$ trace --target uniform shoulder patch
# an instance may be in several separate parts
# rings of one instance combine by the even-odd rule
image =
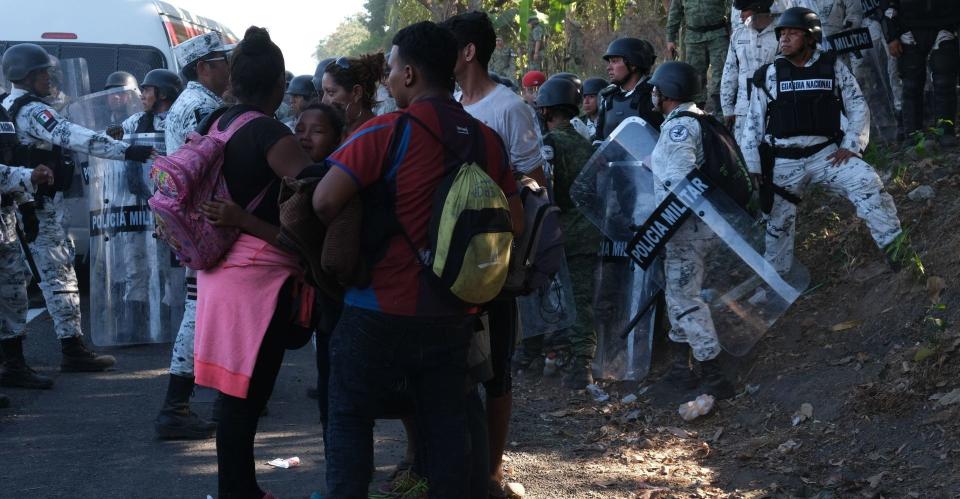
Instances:
[[[669,134],[672,141],[677,142],[681,142],[685,141],[689,137],[689,133],[686,127],[682,125],[676,125],[670,129]]]
[[[49,132],[51,131],[57,126],[58,122],[54,114],[51,110],[40,107],[33,114],[34,120]]]

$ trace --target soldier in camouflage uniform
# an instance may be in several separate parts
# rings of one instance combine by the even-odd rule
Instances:
[[[565,55],[566,70],[571,71],[579,70],[583,68],[583,30],[579,23],[572,18],[568,18],[564,22],[566,40]]]
[[[28,166],[35,166],[41,162],[51,167],[61,182],[72,180],[73,170],[64,161],[64,150],[110,159],[124,159],[143,162],[155,152],[149,146],[132,146],[67,121],[41,99],[50,93],[48,70],[52,64],[49,55],[39,46],[32,44],[18,44],[4,52],[2,63],[4,74],[15,86],[2,103],[15,124],[19,144],[13,155]],[[66,223],[62,192],[68,184],[58,182],[54,187],[38,191],[36,204],[22,203],[19,208],[26,219],[35,214],[39,223],[36,239],[28,243],[40,276],[40,286],[57,335],[61,342],[63,356],[61,366],[62,371],[102,371],[114,365],[115,360],[112,356],[98,355],[88,349],[82,340],[79,288],[73,266],[74,246],[64,229]],[[38,376],[24,362],[22,352],[23,331],[18,331],[17,336],[0,340],[5,359],[5,367],[0,385],[49,388],[50,380],[38,381]],[[3,208],[9,213],[14,207]]]
[[[188,82],[168,112],[165,124],[165,144],[168,156],[178,150],[185,142],[187,134],[193,131],[207,117],[224,104],[221,97],[228,87],[229,69],[226,53],[227,49],[218,33],[207,33],[190,39],[175,48],[175,54],[182,68],[181,73]],[[189,400],[194,388],[194,344],[197,288],[196,272],[188,269],[186,273],[187,296],[184,307],[184,314],[173,347],[168,388],[163,407],[155,421],[155,429],[160,439],[200,439],[211,438],[217,426],[201,418],[190,410]]]
[[[688,367],[688,351],[701,364],[700,393],[707,393],[719,399],[732,397],[735,393],[733,384],[726,378],[716,360],[721,350],[709,307],[701,296],[705,268],[704,261],[718,241],[712,230],[698,217],[689,217],[666,244],[664,266],[666,283],[665,295],[671,329],[669,335],[671,341],[680,346],[675,353],[674,363],[666,381],[678,388],[693,389],[698,381]],[[689,64],[678,62],[667,62],[658,67],[650,81],[654,87],[653,98],[657,108],[666,115],[657,144],[651,156],[657,202],[662,202],[670,192],[667,186],[681,181],[694,169],[703,165],[705,159],[700,126],[697,118],[678,115],[682,112],[704,114],[693,101],[700,91],[699,72]]]
[[[527,45],[527,71],[544,71],[545,39],[546,34],[544,29],[537,16],[531,16],[528,20],[528,25],[530,29]]]
[[[682,59],[697,69],[703,90],[696,98],[702,109],[709,96],[713,114],[721,116],[719,87],[729,42],[729,22],[726,16],[730,12],[731,4],[730,0],[673,0],[670,4],[667,25],[667,53],[668,60],[675,58],[681,25],[684,30]],[[708,68],[710,76],[708,80]]]
[[[565,387],[581,389],[593,382],[591,368],[597,345],[597,337],[593,322],[592,307],[595,271],[597,262],[596,250],[601,240],[599,232],[575,207],[569,193],[572,184],[592,153],[592,144],[575,130],[570,121],[577,113],[578,90],[572,81],[561,78],[551,78],[542,86],[536,100],[537,110],[549,130],[543,137],[544,158],[552,165],[554,201],[561,210],[561,219],[565,242],[564,248],[573,287],[577,316],[576,324],[566,332],[574,358],[573,368],[563,381]],[[542,354],[544,335],[524,340],[520,360],[521,368],[529,365]],[[539,362],[534,365],[543,367]]]
[[[25,329],[28,307],[27,285],[30,278],[30,271],[25,260],[18,237],[16,214],[11,210],[3,210],[0,214],[0,340],[14,339],[23,334]],[[0,200],[4,199],[2,194],[34,194],[37,185],[51,185],[54,179],[52,171],[42,164],[33,169],[0,165]],[[40,388],[52,386],[52,380],[42,376],[35,376],[33,380]],[[9,401],[5,395],[0,394],[0,408],[9,405]]]
[[[778,45],[774,30],[775,16],[770,13],[773,0],[735,0],[734,4],[750,17],[733,31],[725,64],[721,84],[721,104],[725,124],[731,129],[739,145],[744,141],[743,135],[749,103],[750,88],[749,81],[760,66],[773,62],[778,49]]]
[[[742,150],[750,172],[768,178],[769,197],[765,211],[769,211],[766,234],[765,256],[779,272],[789,271],[793,261],[797,202],[810,185],[822,185],[830,191],[845,195],[856,208],[858,216],[865,221],[877,245],[890,250],[902,232],[893,199],[886,191],[876,171],[859,157],[869,138],[869,114],[866,102],[851,71],[828,52],[820,50],[821,28],[817,15],[809,9],[795,7],[787,10],[779,18],[776,29],[781,53],[773,64],[762,67],[753,78],[754,86]],[[771,151],[762,163],[759,148]],[[899,265],[887,252],[894,269]],[[777,101],[781,93],[788,94],[782,101]],[[841,129],[841,116],[847,118]]]
[[[498,36],[496,39],[496,45],[490,61],[489,70],[501,77],[509,78],[511,80],[515,80],[517,76],[516,63],[516,52],[510,47],[505,45],[503,38]]]

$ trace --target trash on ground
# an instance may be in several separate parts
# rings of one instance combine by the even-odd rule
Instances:
[[[281,458],[277,458],[267,462],[268,465],[280,468],[286,469],[290,468],[297,467],[301,464],[300,458],[295,456],[290,458],[285,459]]]
[[[708,414],[714,406],[715,400],[713,396],[706,394],[702,394],[692,401],[690,401],[680,405],[678,411],[682,419],[686,421],[690,421],[704,415]]]

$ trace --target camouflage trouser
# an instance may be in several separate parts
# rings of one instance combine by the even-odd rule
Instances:
[[[542,51],[538,58],[532,55],[528,55],[527,71],[544,71],[544,59]]]
[[[701,297],[702,285],[704,278],[704,260],[713,245],[717,244],[717,239],[687,239],[674,237],[666,246],[666,254],[664,265],[666,283],[665,296],[671,328],[669,336],[672,341],[689,344],[695,358],[699,361],[711,360],[719,355],[720,347],[709,306]],[[700,220],[688,220],[681,230],[688,229],[691,223],[701,224]]]
[[[196,272],[188,269],[186,275],[187,295],[184,305],[184,314],[174,343],[170,368],[171,374],[186,377],[194,377],[194,352],[196,309]]]
[[[702,104],[707,104],[714,107],[711,112],[716,115],[722,115],[722,110],[718,109],[720,93],[719,89],[729,44],[729,36],[721,36],[708,41],[694,43],[684,42],[684,60],[696,69],[701,76],[701,84],[702,90],[695,102]]]
[[[124,271],[117,273],[122,276],[124,293],[122,298],[126,302],[148,302],[150,275],[150,265],[147,254],[147,244],[146,237],[152,237],[146,232],[126,232],[114,235],[115,244],[122,248],[121,258]]]
[[[4,209],[0,215],[3,219],[0,223],[0,228],[5,233],[0,236],[0,340],[12,339],[24,335],[25,331],[28,306],[27,285],[30,278],[30,272],[21,249],[20,243],[16,235],[16,216],[12,210]]]
[[[855,157],[840,166],[833,166],[827,157],[838,149],[834,144],[809,157],[796,160],[777,157],[773,172],[773,183],[800,197],[809,185],[821,185],[832,192],[846,196],[854,206],[858,215],[867,225],[875,242],[882,248],[892,242],[902,231],[893,198],[884,190],[883,183],[873,168],[862,160]],[[789,271],[793,261],[797,206],[775,195],[773,206],[767,222],[764,257],[780,272]]]
[[[73,241],[68,237],[64,228],[67,222],[62,197],[59,192],[53,199],[47,198],[43,200],[43,207],[37,207],[36,214],[40,224],[37,239],[28,245],[40,277],[39,286],[44,297],[47,310],[54,323],[54,329],[58,338],[82,336],[79,286],[73,265],[75,253]]]

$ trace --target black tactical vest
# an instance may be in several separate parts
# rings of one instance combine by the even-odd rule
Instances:
[[[632,94],[628,98],[625,92],[618,91],[605,97],[603,101],[596,133],[596,140],[604,140],[613,132],[622,121],[631,116],[638,116],[659,131],[663,118],[662,114],[652,109],[652,105],[650,100],[652,88],[646,81],[637,84]]]
[[[834,67],[837,58],[832,52],[822,53],[818,60],[808,67],[797,67],[785,58],[779,58],[773,63],[777,76],[777,98],[767,104],[767,132],[777,138],[784,138],[796,136],[819,136],[833,138],[840,137],[842,133],[840,125],[843,106],[840,98]],[[765,90],[766,71],[768,64],[761,67],[763,77],[753,80]]]

